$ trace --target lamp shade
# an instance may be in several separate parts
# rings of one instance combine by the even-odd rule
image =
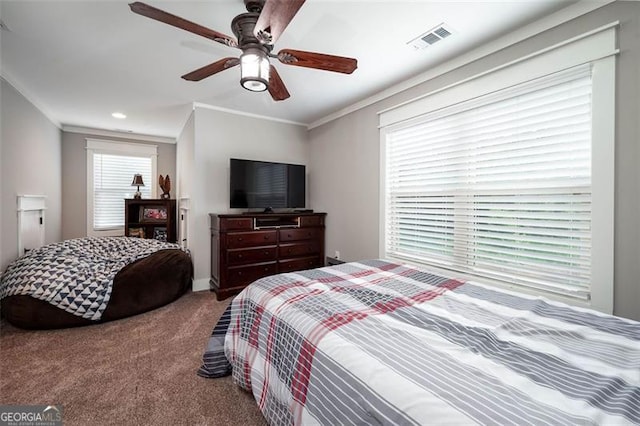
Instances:
[[[135,174],[131,186],[145,186],[143,180],[142,175],[140,174]]]
[[[268,86],[269,73],[270,67],[269,61],[266,55],[261,49],[251,48],[245,50],[240,59],[241,61],[241,85],[248,90],[257,92],[266,90]]]

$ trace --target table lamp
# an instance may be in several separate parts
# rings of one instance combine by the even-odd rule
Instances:
[[[143,180],[142,175],[140,174],[135,174],[133,179],[132,186],[137,186],[137,190],[135,194],[134,195],[134,199],[141,199],[142,195],[140,191],[140,186],[145,186]]]

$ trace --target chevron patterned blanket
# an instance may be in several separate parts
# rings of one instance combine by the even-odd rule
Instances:
[[[171,249],[181,249],[179,245],[156,240],[124,237],[86,237],[50,244],[30,251],[10,264],[0,282],[0,299],[14,295],[27,295],[46,301],[59,308],[78,316],[92,320],[99,320],[109,301],[115,276],[125,266],[160,250]]]
[[[469,282],[454,281],[410,266],[375,260],[262,278],[247,288],[233,300],[227,316],[222,316],[229,328],[224,336],[224,357],[219,346],[221,330],[215,330],[200,373],[224,374],[231,367],[234,381],[252,393],[269,424],[386,424],[489,424],[512,425],[539,424],[640,424],[640,323]]]

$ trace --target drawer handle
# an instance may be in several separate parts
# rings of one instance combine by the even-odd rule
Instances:
[[[237,240],[238,241],[243,241],[243,238],[242,237],[238,237]]]
[[[238,259],[240,259],[244,256],[242,254],[238,254]]]
[[[269,236],[268,235],[264,235],[264,239],[267,240],[269,239]]]
[[[266,266],[264,269],[265,272],[268,272],[269,270],[268,266],[267,268]]]
[[[266,256],[270,255],[270,252],[269,251],[265,251],[264,254]]]
[[[238,271],[238,275],[242,275],[242,271]]]
[[[292,249],[290,247],[287,251],[288,253],[292,253]]]

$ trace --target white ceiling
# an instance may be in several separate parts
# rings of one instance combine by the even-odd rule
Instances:
[[[285,65],[273,60],[291,95],[286,101],[274,102],[267,92],[250,93],[239,86],[239,66],[197,82],[184,81],[179,76],[224,57],[238,55],[240,51],[131,12],[126,1],[24,1],[0,0],[0,16],[7,29],[1,31],[1,74],[59,125],[123,131],[174,138],[179,135],[194,102],[237,111],[305,124],[309,124],[343,108],[566,6],[574,0],[435,1],[307,0],[276,44],[274,53],[285,47],[358,58],[358,68],[353,74],[347,75]],[[152,1],[148,4],[231,36],[230,22],[233,17],[246,11],[242,0],[176,1]],[[406,43],[442,22],[454,29],[453,35],[423,50],[413,50]],[[129,117],[121,121],[110,116],[115,111],[123,112]]]

